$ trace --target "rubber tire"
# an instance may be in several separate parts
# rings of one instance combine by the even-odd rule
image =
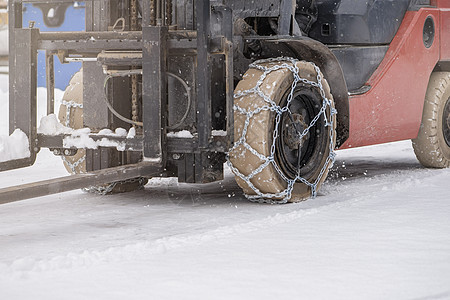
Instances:
[[[445,140],[443,130],[443,120],[449,116],[444,116],[444,109],[447,102],[450,101],[450,72],[434,72],[431,76],[428,86],[425,99],[421,124],[417,138],[412,140],[415,155],[423,166],[433,168],[445,168],[450,167],[450,149]]]
[[[262,111],[251,118],[246,137],[248,144],[260,153],[269,157],[273,138],[273,133],[276,114],[269,111]],[[262,83],[261,88],[266,95],[270,95],[270,97],[275,103],[279,104],[286,92],[291,89],[293,78],[291,71],[283,69],[269,73]],[[275,194],[281,192],[286,189],[287,184],[277,172],[274,166],[270,164],[251,180],[252,184],[263,193]],[[241,173],[247,176],[261,165],[262,161],[256,156],[242,146],[238,146],[234,151],[230,152],[230,161]],[[263,72],[257,69],[251,68],[246,73],[236,87],[235,92],[245,91],[255,87]],[[266,104],[262,98],[254,94],[249,95],[235,99],[235,104],[244,109],[252,111]],[[294,185],[290,202],[296,202],[308,199],[311,195],[311,188],[304,184],[299,182]],[[317,76],[314,66],[310,63],[304,61],[296,63],[300,70],[299,75],[303,78],[316,82]],[[234,112],[234,133],[236,143],[242,135],[246,116],[236,111]],[[317,167],[313,173],[313,175],[306,179],[310,182],[316,181],[329,155],[329,147],[330,139],[328,137],[327,150],[317,162]],[[237,182],[246,195],[256,195],[255,191],[243,180],[239,176],[235,176]],[[334,108],[333,98],[328,84],[322,75],[322,84],[326,97],[332,101],[332,107]],[[334,130],[333,138],[333,143],[335,144],[336,117],[333,115],[333,127],[329,126],[327,130],[321,131],[326,133],[329,137]],[[326,178],[331,165],[331,161],[327,166],[322,178],[318,184],[318,189]],[[327,111],[327,117],[331,117],[329,108]]]
[[[65,90],[63,95],[62,100],[68,102],[73,102],[79,104],[83,104],[83,76],[82,69],[74,74],[70,81],[68,86]],[[61,103],[59,110],[58,116],[60,123],[67,127],[74,129],[79,129],[83,128],[83,109],[73,107],[70,109],[69,120],[67,120],[67,106]],[[85,158],[86,154],[85,149],[78,149],[77,153],[72,156],[64,156],[64,160],[63,162],[66,169],[69,173],[79,174],[86,173],[86,165],[85,161],[77,165],[73,170],[67,162],[74,164],[79,161]]]
[[[74,102],[79,104],[83,104],[83,72],[81,68],[71,79],[68,85],[61,100],[69,102]],[[60,123],[73,129],[78,129],[83,128],[83,108],[76,108],[72,107],[70,110],[69,119],[67,123],[67,106],[63,104],[60,105],[58,116]],[[86,153],[85,149],[78,149],[76,154],[72,156],[64,156],[63,162],[66,169],[69,173],[76,174],[86,173],[86,162],[85,160],[76,166],[73,171],[68,163],[73,164],[81,160],[85,159]],[[111,193],[119,193],[128,192],[141,189],[148,181],[148,179],[139,180],[137,177],[135,181],[121,182],[116,183]],[[100,191],[109,184],[96,187],[91,187],[85,190],[92,192]]]

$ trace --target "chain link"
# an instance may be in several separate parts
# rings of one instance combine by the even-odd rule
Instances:
[[[70,119],[71,109],[74,108],[79,108],[83,109],[83,104],[81,103],[77,103],[73,101],[70,101],[62,100],[61,104],[66,106],[66,115],[65,124],[63,124],[67,127],[70,127]]]
[[[127,184],[138,183],[139,189],[145,188],[144,187],[144,186],[147,180],[145,177],[136,177],[138,178],[133,178],[131,179],[113,182],[109,184],[97,186],[91,186],[87,188],[84,188],[83,191],[91,193],[93,193],[101,195],[106,195],[111,193],[117,185],[123,185]]]
[[[70,101],[62,100],[61,105],[65,105],[66,107],[66,115],[65,124],[63,124],[67,127],[72,127],[70,126],[71,116],[71,112],[72,108],[78,108],[83,109],[83,103],[79,103],[72,101]],[[76,169],[79,165],[85,161],[85,156],[83,156],[75,162],[73,163],[68,160],[65,156],[61,156],[63,161],[70,169],[72,174],[76,174]]]
[[[82,190],[86,192],[93,193],[93,194],[106,195],[110,193],[111,193],[118,183],[119,182],[112,182],[112,183],[102,186],[91,186],[87,188],[83,188]]]
[[[111,193],[117,185],[122,184],[129,184],[139,182],[139,187],[143,188],[145,184],[147,179],[143,177],[137,177],[139,178],[134,178],[126,180],[113,182],[109,184],[97,186],[92,186],[83,189],[84,191],[97,194],[104,195]],[[66,106],[66,115],[65,126],[70,128],[71,114],[72,108],[78,108],[83,109],[83,103],[77,103],[73,101],[68,101],[64,100],[60,103]],[[73,163],[66,158],[66,156],[61,156],[62,160],[70,169],[71,174],[76,174],[80,172],[76,170],[86,159],[86,156],[84,155]]]
[[[135,75],[131,75],[131,105],[132,119],[134,122],[138,122],[138,114],[139,116],[138,107],[138,75],[133,74]],[[137,0],[131,0],[130,2],[131,16],[131,29],[132,31],[136,31],[141,29],[138,22],[138,13],[137,4],[138,6]],[[134,128],[137,125],[133,125]],[[135,69],[134,67],[131,69]]]
[[[227,163],[233,173],[244,181],[257,195],[244,195],[251,201],[261,203],[273,203],[282,204],[288,202],[291,198],[294,184],[300,182],[310,187],[312,197],[316,198],[318,186],[328,167],[332,166],[335,160],[334,143],[334,116],[337,112],[332,105],[332,100],[328,99],[322,84],[323,78],[319,68],[311,62],[317,74],[316,78],[317,82],[309,80],[305,78],[301,78],[299,74],[300,70],[298,66],[299,60],[291,58],[280,57],[261,60],[252,63],[249,67],[263,72],[256,84],[256,86],[247,90],[235,92],[234,99],[238,99],[251,94],[255,94],[263,99],[266,104],[252,111],[247,110],[235,104],[233,108],[235,112],[243,115],[246,117],[241,135],[227,154]],[[284,112],[291,113],[289,109],[291,103],[294,97],[294,91],[298,83],[309,85],[318,89],[322,98],[322,105],[318,113],[304,130],[300,133],[295,126],[300,141],[304,138],[323,115],[326,127],[331,126],[330,135],[329,154],[318,176],[314,182],[310,182],[301,176],[299,166],[297,176],[293,179],[288,178],[283,172],[275,160],[276,142],[279,137],[278,127],[281,121],[281,117]],[[272,137],[272,143],[269,156],[260,153],[245,141],[251,118],[264,111],[270,111],[276,113],[274,131]],[[261,86],[268,75],[273,72],[282,69],[289,70],[293,75],[294,79],[292,83],[290,93],[288,94],[286,106],[282,107],[277,104],[267,95],[262,91]],[[272,165],[278,174],[287,184],[286,189],[277,193],[262,193],[250,180],[270,165]],[[260,159],[263,162],[247,176],[243,174],[234,166],[230,160],[230,153],[240,146],[242,146]],[[327,118],[327,110],[329,114]]]
[[[79,159],[76,162],[72,163],[68,160],[67,159],[65,156],[61,156],[63,161],[71,170],[71,174],[77,174],[76,169],[79,165],[85,161],[85,156],[83,156]]]

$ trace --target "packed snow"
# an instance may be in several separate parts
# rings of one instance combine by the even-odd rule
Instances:
[[[81,128],[83,129],[74,130],[70,136],[64,137],[63,141],[63,145],[65,148],[69,148],[73,147],[77,148],[98,149],[98,147],[115,147],[119,151],[125,151],[125,143],[106,138],[103,138],[99,140],[94,140],[91,136],[91,131],[87,128]],[[101,135],[122,137],[126,137],[128,133],[124,128],[123,131],[117,131],[120,133],[114,133],[110,130],[106,129],[101,131],[96,135]]]
[[[128,136],[128,132],[126,129],[122,128],[118,128],[114,131],[113,131],[109,129],[103,129],[98,132],[98,135],[111,136],[122,137],[126,137]]]
[[[30,156],[29,142],[28,138],[24,132],[17,128],[10,136],[0,136],[0,162],[18,159],[25,158]]]
[[[169,132],[167,133],[167,137],[176,138],[193,138],[193,136],[191,132],[187,130],[180,130],[182,131],[174,132]]]
[[[126,139],[131,139],[135,137],[136,135],[136,131],[134,127],[131,127],[128,132],[126,137],[128,138]]]
[[[90,136],[95,135],[113,137],[125,137],[130,138],[135,136],[135,129],[133,128],[128,131],[123,128],[118,128],[114,131],[107,129],[103,129],[96,133],[91,133],[90,128],[83,128],[75,130],[62,125],[57,118],[55,114],[51,114],[41,118],[40,125],[38,129],[38,133],[49,135],[56,135],[65,134],[69,135],[63,138],[63,146],[68,148],[72,147],[92,149],[96,149],[101,146],[106,147],[114,147],[119,151],[125,151],[125,143],[112,140],[105,137],[99,140],[95,140]]]
[[[8,35],[8,26],[6,25],[1,24],[1,21],[0,24],[0,42],[1,40],[0,47],[0,56],[7,55],[8,53],[9,42]],[[4,10],[0,9],[0,14],[5,12],[4,11]]]
[[[56,115],[54,114],[49,114],[49,115],[42,117],[40,121],[40,125],[37,130],[38,133],[48,135],[70,134],[74,132],[74,130],[61,124],[58,120]]]
[[[135,136],[135,129],[131,128],[128,132],[125,128],[117,128],[114,132],[109,129],[103,129],[96,133],[91,133],[90,128],[81,128],[83,129],[73,130],[70,136],[65,137],[63,140],[63,145],[68,148],[72,147],[92,149],[98,149],[98,147],[115,147],[119,151],[124,151],[126,146],[124,142],[116,141],[106,137],[122,137],[131,138]],[[99,140],[94,140],[91,136],[96,136],[108,136],[102,138]]]
[[[9,119],[9,115],[8,84],[8,76],[4,74],[0,74],[0,135],[8,135],[9,133],[8,127]],[[41,120],[46,114],[47,106],[46,102],[47,94],[47,89],[40,87],[37,90],[37,97],[38,101],[37,112],[37,120]],[[59,111],[59,107],[64,92],[58,89],[55,89],[55,111]],[[38,127],[41,126],[39,122]]]
[[[227,132],[223,130],[212,130],[212,136],[227,136]]]
[[[0,206],[0,299],[270,299],[450,299],[450,197],[448,189],[450,169],[438,170],[423,168],[414,157],[410,140],[390,144],[338,151],[335,165],[317,198],[295,204],[281,205],[261,205],[247,202],[227,168],[224,181],[202,185],[177,183],[175,178],[152,178],[144,190],[124,194],[104,196],[75,191],[7,204]],[[0,187],[67,175],[60,159],[43,148],[33,167],[0,173]],[[1,112],[5,113],[6,93],[0,96]]]

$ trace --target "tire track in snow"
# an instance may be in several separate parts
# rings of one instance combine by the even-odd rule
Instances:
[[[28,257],[17,259],[8,264],[0,263],[0,277],[26,277],[43,272],[48,272],[74,268],[85,267],[111,262],[130,261],[144,259],[151,255],[162,254],[168,251],[185,247],[198,246],[202,244],[260,230],[271,228],[278,225],[284,224],[312,215],[328,211],[334,211],[348,207],[360,202],[372,200],[394,191],[406,190],[417,184],[426,173],[426,184],[432,184],[435,177],[448,177],[450,170],[429,171],[431,170],[422,170],[402,171],[398,173],[389,175],[378,175],[371,178],[356,179],[333,186],[328,186],[325,190],[326,196],[319,198],[320,202],[317,207],[302,208],[303,204],[314,206],[314,200],[295,205],[295,210],[285,213],[278,213],[264,218],[230,226],[224,226],[198,234],[190,234],[159,238],[153,241],[145,241],[122,246],[113,247],[102,250],[86,250],[82,252],[56,256],[51,258],[39,259]],[[344,192],[342,198],[338,195]],[[334,199],[336,194],[340,199]]]
[[[26,277],[35,273],[54,271],[79,267],[85,267],[95,265],[101,263],[127,261],[140,259],[144,259],[150,255],[161,254],[171,250],[192,246],[197,246],[209,242],[222,239],[241,234],[257,231],[293,221],[306,216],[318,213],[320,209],[314,208],[294,211],[285,214],[279,213],[265,218],[231,226],[223,226],[216,229],[193,235],[164,237],[153,241],[148,241],[140,242],[123,246],[113,247],[103,250],[87,250],[80,253],[70,253],[53,257],[48,259],[37,259],[30,257],[21,258],[15,260],[9,264],[0,264],[0,276],[12,277]]]

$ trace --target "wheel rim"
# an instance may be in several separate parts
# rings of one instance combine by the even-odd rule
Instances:
[[[305,178],[309,178],[314,172],[316,167],[315,158],[323,153],[323,148],[326,143],[326,135],[324,135],[322,130],[324,125],[323,116],[318,120],[315,125],[310,128],[309,132],[300,139],[298,132],[302,133],[311,123],[313,119],[319,112],[321,107],[320,103],[321,99],[319,92],[314,89],[312,90],[301,86],[294,91],[293,98],[289,105],[289,110],[282,115],[278,128],[279,132],[279,136],[276,142],[276,158],[277,162],[286,177],[293,179],[299,174],[298,169],[300,165],[300,175]],[[281,101],[282,107],[286,106],[288,95],[285,95]]]
[[[450,97],[449,97],[444,108],[443,117],[443,132],[444,138],[448,146],[450,147]]]

